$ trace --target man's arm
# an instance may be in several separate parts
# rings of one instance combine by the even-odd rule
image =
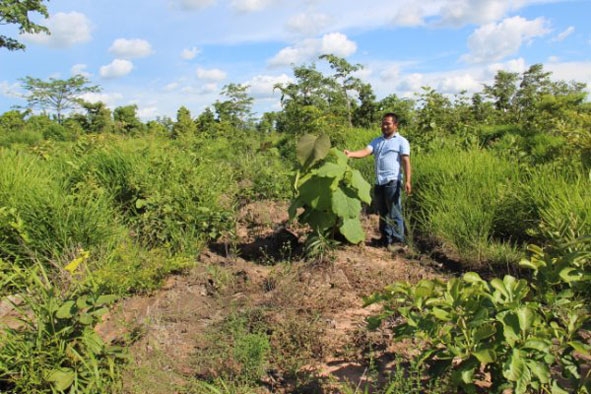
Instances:
[[[360,150],[354,151],[344,150],[345,155],[349,158],[363,158],[370,155],[373,152],[367,147],[365,148]]]
[[[411,167],[410,156],[408,155],[403,155],[402,158],[401,162],[404,172],[404,177],[405,183],[404,187],[406,194],[410,194],[412,192],[411,179]]]

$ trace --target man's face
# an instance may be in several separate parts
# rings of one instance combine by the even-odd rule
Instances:
[[[397,123],[395,123],[393,118],[391,117],[384,117],[382,121],[381,126],[382,132],[385,137],[389,137],[393,135],[397,130]]]

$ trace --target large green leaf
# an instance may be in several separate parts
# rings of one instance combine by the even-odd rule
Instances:
[[[318,137],[309,134],[305,134],[298,142],[296,148],[296,156],[298,161],[303,168],[306,168],[325,158],[330,149],[330,140],[328,136],[322,135]]]
[[[510,357],[504,365],[503,368],[503,376],[510,381],[515,383],[514,388],[515,394],[522,394],[527,392],[527,389],[531,382],[531,372],[528,367],[524,358],[519,350],[514,349]]]
[[[484,348],[477,351],[473,352],[473,355],[477,358],[480,363],[485,365],[488,364],[495,362],[497,357],[495,352],[494,349],[490,348]]]
[[[434,307],[431,312],[432,315],[439,320],[445,321],[449,321],[451,317],[451,314],[447,311],[443,309],[435,307]]]
[[[298,198],[303,202],[302,206],[309,206],[316,210],[331,210],[331,191],[333,179],[324,177],[313,177],[308,180],[299,187],[299,194]]]
[[[365,240],[365,233],[363,228],[359,220],[348,218],[344,218],[342,224],[339,228],[340,233],[350,242],[354,244],[360,243]]]
[[[351,169],[351,177],[350,182],[353,189],[357,190],[359,197],[364,203],[371,204],[371,185],[365,180],[360,172],[355,169]]]
[[[323,233],[327,230],[332,228],[336,225],[337,217],[331,213],[327,211],[320,211],[311,209],[307,209],[299,218],[299,222],[307,224],[315,231],[319,231]]]
[[[474,333],[474,338],[473,338],[475,342],[480,342],[484,339],[488,338],[494,335],[497,331],[495,325],[491,323],[480,324],[475,330]]]
[[[534,321],[535,317],[535,312],[530,308],[526,306],[521,306],[516,310],[516,314],[518,318],[520,329],[522,333],[526,333],[531,327]]]
[[[506,341],[512,348],[519,339],[520,327],[519,319],[515,313],[508,311],[507,312],[501,313],[497,315],[497,319],[502,323],[503,327],[503,334]]]
[[[63,368],[50,371],[46,379],[48,380],[57,391],[64,391],[68,389],[72,384],[75,377],[75,373],[72,369],[68,368]]]
[[[332,198],[332,204],[333,212],[338,216],[342,218],[358,218],[361,211],[361,204],[359,200],[349,197],[344,193],[342,189],[337,189],[333,191]]]
[[[345,173],[346,167],[340,166],[338,164],[327,162],[322,165],[322,166],[315,170],[315,174],[320,177],[336,178],[336,183],[342,179]]]
[[[527,359],[526,364],[530,370],[533,376],[535,376],[541,383],[545,384],[550,382],[551,374],[550,369],[548,365],[542,362],[534,360]]]
[[[60,319],[68,319],[72,317],[76,309],[75,307],[75,303],[73,300],[69,300],[64,303],[56,312],[56,317]]]

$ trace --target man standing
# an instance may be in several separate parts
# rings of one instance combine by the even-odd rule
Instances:
[[[387,113],[383,116],[381,125],[382,135],[372,140],[368,146],[363,149],[355,151],[343,150],[348,158],[361,158],[374,154],[376,181],[374,188],[374,200],[379,216],[379,228],[381,235],[381,241],[390,251],[399,251],[404,250],[405,239],[404,234],[404,224],[402,211],[401,194],[402,186],[407,194],[411,194],[411,179],[410,146],[408,140],[398,133],[398,116],[394,113]]]

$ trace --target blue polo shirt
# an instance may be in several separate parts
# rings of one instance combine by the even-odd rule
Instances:
[[[385,184],[392,180],[399,181],[403,181],[403,171],[401,171],[401,157],[404,155],[410,155],[410,145],[407,139],[396,133],[391,138],[387,139],[382,136],[378,137],[371,141],[367,148],[371,151],[374,156],[376,180],[376,184],[381,185]]]

